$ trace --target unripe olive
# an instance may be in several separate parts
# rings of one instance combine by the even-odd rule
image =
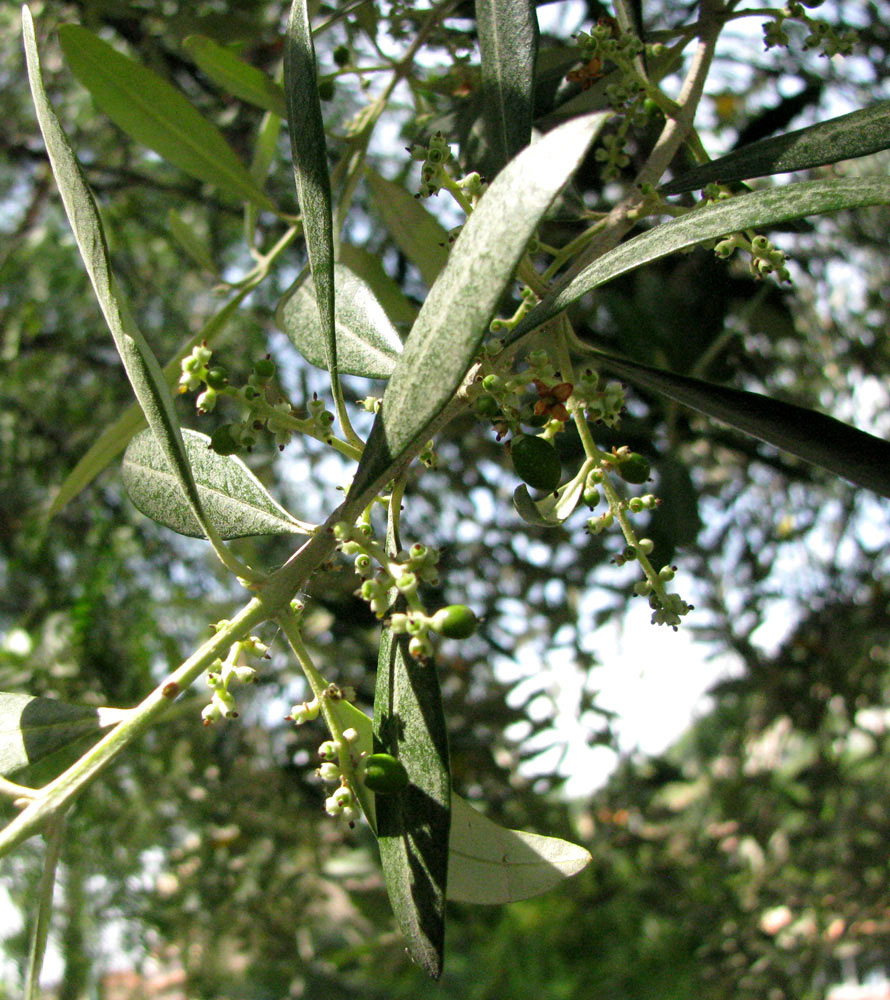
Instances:
[[[347,66],[351,58],[350,49],[345,45],[338,45],[332,53],[333,59],[337,66],[342,67]]]
[[[226,456],[234,454],[241,449],[239,443],[233,436],[233,424],[224,424],[215,429],[211,437],[210,447],[213,451],[220,455]]]
[[[528,485],[538,490],[550,492],[557,488],[562,472],[560,459],[554,447],[549,441],[537,436],[518,435],[511,441],[511,456],[514,469],[518,476]]]
[[[334,96],[335,92],[335,83],[333,79],[325,79],[318,82],[318,95],[320,100],[325,101],[331,100]]]
[[[651,98],[646,98],[643,102],[643,109],[648,116],[653,116],[661,113],[658,104]]]
[[[634,484],[642,484],[649,479],[651,471],[649,462],[639,453],[633,452],[616,466],[616,472],[624,481]]]
[[[483,417],[493,418],[500,413],[500,406],[492,395],[482,395],[476,402],[475,407],[477,414]]]
[[[407,771],[402,763],[389,754],[383,753],[375,753],[364,759],[362,771],[364,783],[366,787],[377,794],[391,794],[403,790],[409,783]]]
[[[264,358],[257,361],[253,367],[254,374],[260,379],[265,380],[271,379],[275,375],[276,369],[275,362],[269,358]]]
[[[430,627],[438,633],[448,638],[457,639],[466,639],[475,632],[478,625],[477,615],[466,605],[451,605],[440,609],[432,617],[430,621]]]
[[[217,366],[209,369],[205,380],[208,386],[215,390],[219,390],[228,385],[228,373],[226,368],[221,366]]]
[[[550,418],[545,414],[537,414],[533,413],[527,417],[522,419],[522,423],[533,428],[539,428],[545,426],[548,422]]]

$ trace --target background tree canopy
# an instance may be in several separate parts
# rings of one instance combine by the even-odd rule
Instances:
[[[323,816],[317,752],[323,730],[283,719],[312,693],[274,624],[260,630],[271,651],[254,685],[238,694],[239,719],[199,725],[208,690],[200,683],[95,780],[68,815],[52,931],[63,964],[58,998],[88,997],[111,966],[184,970],[184,995],[214,997],[683,997],[822,998],[831,982],[888,967],[888,654],[887,503],[884,497],[689,408],[644,375],[653,368],[820,411],[888,439],[888,203],[757,226],[787,255],[787,273],[758,273],[742,248],[724,260],[712,241],[623,273],[570,305],[577,361],[585,344],[620,359],[609,372],[629,384],[620,427],[596,426],[599,449],[627,446],[647,460],[659,506],[639,518],[655,566],[676,565],[678,589],[696,609],[682,619],[708,652],[738,654],[739,671],[713,690],[713,709],[660,758],[625,756],[608,786],[583,802],[559,794],[572,766],[555,703],[568,675],[582,678],[575,712],[593,745],[616,747],[612,715],[597,703],[598,629],[623,620],[641,573],[619,533],[587,531],[580,510],[559,527],[524,520],[510,500],[517,483],[499,423],[468,406],[435,437],[435,457],[408,478],[401,534],[442,550],[437,581],[425,585],[426,607],[468,603],[483,622],[474,637],[436,652],[455,789],[498,822],[583,843],[594,863],[550,894],[497,909],[450,904],[446,974],[435,986],[409,962],[385,893],[373,834],[362,823],[351,831]],[[57,492],[97,440],[132,404],[132,392],[81,265],[34,117],[17,9],[0,9],[5,105],[0,134],[0,354],[0,689],[90,706],[134,706],[243,602],[244,592],[201,541],[175,534],[141,514],[126,495],[114,446],[62,503]],[[32,4],[46,89],[98,203],[115,277],[162,364],[200,332],[238,385],[267,354],[277,362],[276,380],[309,418],[314,393],[332,406],[323,350],[315,368],[293,348],[287,310],[299,308],[308,255],[301,237],[276,246],[299,213],[282,83],[286,5],[165,2]],[[887,13],[879,3],[811,4],[746,16],[739,3],[543,3],[527,7],[539,19],[531,122],[542,135],[569,119],[623,102],[536,230],[540,248],[580,241],[626,197],[676,106],[615,92],[616,66],[591,54],[576,32],[636,33],[649,47],[632,56],[670,99],[682,99],[698,36],[720,25],[695,123],[704,148],[688,141],[663,177],[670,199],[627,235],[657,230],[657,219],[692,208],[709,179],[683,186],[695,163],[889,99]],[[494,77],[479,48],[505,4],[310,3],[340,261],[370,285],[399,338],[405,338],[449,253],[449,232],[464,216],[446,190],[422,201],[421,155],[442,137],[453,155],[455,179],[476,170],[489,181],[525,142],[492,122]],[[85,37],[61,25],[79,25],[175,87],[223,136],[267,201],[237,197],[136,140],[88,90]],[[330,559],[303,587],[305,644],[326,674],[368,710],[374,702],[380,626],[341,558]],[[280,449],[261,434],[244,460],[276,499],[300,519],[322,522],[341,500],[355,465],[308,434]],[[20,996],[44,847],[35,837],[4,858],[3,881],[24,922],[4,940],[8,956],[0,996]],[[886,135],[872,153],[760,178],[743,170],[723,191],[775,189],[799,180],[887,178]],[[294,547],[288,535],[240,538],[231,549],[250,566],[280,567]],[[16,783],[39,788],[78,758],[81,742],[11,775]],[[375,418],[358,403],[385,383],[344,375],[345,402],[362,438]],[[231,413],[196,414],[193,393],[175,398],[181,425],[210,435]],[[571,424],[554,438],[566,476],[581,467],[586,444]],[[670,630],[651,627],[651,657],[673,671]],[[523,301],[511,284],[497,313],[509,318]],[[121,87],[122,104],[138,102],[138,77]],[[561,401],[541,390],[542,411],[552,418]],[[113,949],[101,932],[111,925],[123,936]],[[2,804],[4,823],[20,811],[9,797]]]

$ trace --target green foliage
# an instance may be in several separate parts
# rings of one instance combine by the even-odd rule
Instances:
[[[161,78],[120,53],[88,31],[76,25],[66,25],[59,29],[59,40],[71,71],[90,92],[102,110],[126,133],[190,175],[216,185],[236,200],[248,199],[262,209],[273,210],[273,205],[258,187],[216,127],[197,112],[187,100]]]
[[[335,320],[338,364],[343,373],[378,379],[387,379],[392,373],[402,349],[402,341],[369,285],[342,264],[335,265],[335,279],[340,294],[337,299]],[[326,368],[326,337],[318,317],[318,308],[311,280],[307,280],[286,303],[281,313],[282,325],[291,340],[307,361],[321,368]]]
[[[270,496],[246,465],[234,455],[222,455],[206,435],[186,430],[182,436],[204,512],[222,539],[230,539],[253,535],[290,534],[305,533],[305,528]],[[133,436],[124,454],[122,472],[124,486],[132,502],[143,514],[181,534],[197,537],[206,537],[187,502],[178,479],[170,473],[162,450],[150,429]]]
[[[885,533],[871,492],[887,497],[885,243],[890,187],[871,159],[890,147],[885,102],[749,143],[709,161],[699,102],[721,86],[721,36],[744,11],[645,9],[646,25],[625,2],[581,32],[539,28],[536,4],[484,0],[452,17],[450,5],[317,6],[294,0],[282,40],[265,5],[216,13],[173,4],[162,21],[88,5],[57,33],[66,68],[57,76],[50,32],[42,72],[30,13],[23,12],[27,74],[54,181],[119,358],[101,338],[50,187],[29,144],[11,142],[2,278],[4,410],[0,425],[2,755],[8,822],[0,837],[17,900],[39,899],[27,968],[33,993],[46,937],[57,853],[65,889],[67,983],[84,993],[84,884],[98,870],[95,925],[114,907],[139,941],[148,925],[179,945],[195,995],[426,996],[389,927],[394,916],[415,962],[463,996],[810,996],[843,944],[862,945],[881,909],[883,737],[863,713],[884,703]],[[689,620],[747,663],[740,682],[719,692],[717,711],[662,761],[628,762],[594,805],[570,811],[558,796],[566,739],[540,705],[562,687],[551,662],[592,670],[597,627],[621,614],[633,595],[648,600],[652,622],[676,629]],[[820,53],[838,70],[854,43],[848,27],[794,5],[763,18],[766,50],[724,115],[755,125],[782,72],[811,83]],[[754,638],[780,592],[799,609],[821,600],[774,658]],[[613,745],[612,721],[585,680],[576,711],[592,742]],[[33,112],[12,86],[13,135],[33,135]],[[727,184],[803,169],[813,174],[740,192]],[[42,831],[49,845],[41,884],[26,840]],[[836,623],[851,620],[862,638],[845,660]],[[840,304],[828,280],[840,265],[854,294]],[[446,901],[514,905],[483,917]],[[210,539],[222,568],[176,534]],[[163,870],[150,891],[145,860],[158,848]],[[78,736],[111,730],[79,758]],[[775,736],[784,750],[766,766],[760,751]],[[342,834],[321,833],[320,800]],[[530,899],[586,869],[551,898]],[[290,134],[290,161],[278,139],[283,118]],[[681,595],[692,577],[698,613]]]
[[[118,720],[102,720],[97,710],[63,703],[48,699],[19,694],[0,692],[0,714],[3,720],[3,728],[0,732],[0,774],[5,776],[30,765],[85,736],[98,733],[102,726]]]

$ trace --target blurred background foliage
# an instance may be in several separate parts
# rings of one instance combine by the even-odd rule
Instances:
[[[439,468],[412,481],[403,531],[443,549],[442,586],[429,605],[465,599],[486,619],[479,635],[439,658],[457,788],[503,822],[579,840],[595,855],[591,868],[549,896],[499,909],[452,907],[444,982],[431,986],[408,963],[386,901],[370,833],[347,834],[324,818],[314,768],[319,731],[281,721],[304,692],[298,672],[270,631],[272,653],[236,724],[200,727],[201,692],[186,695],[172,719],[114,765],[73,810],[55,919],[61,999],[95,996],[109,969],[129,968],[146,982],[173,969],[189,997],[538,998],[820,998],[840,978],[885,969],[890,961],[888,730],[887,506],[884,502],[645,392],[631,391],[628,416],[610,444],[629,444],[650,458],[662,506],[648,528],[659,562],[676,561],[698,607],[692,627],[706,653],[735,653],[739,668],[713,690],[709,709],[673,747],[654,759],[627,752],[607,786],[578,802],[559,795],[571,768],[550,668],[529,668],[553,655],[582,678],[574,711],[593,744],[617,749],[611,714],[597,704],[597,630],[624,619],[631,577],[611,562],[617,542],[584,534],[581,514],[557,532],[522,524],[508,502],[513,483],[495,434],[470,418],[453,424],[439,443]],[[4,116],[0,122],[0,635],[0,689],[124,707],[140,699],[239,599],[197,542],[174,536],[137,514],[122,493],[116,463],[49,522],[45,512],[65,474],[132,397],[75,251],[46,162],[25,82],[17,9],[0,8]],[[792,257],[793,287],[754,282],[743,263],[720,263],[704,249],[672,258],[613,282],[574,315],[575,323],[635,359],[811,405],[888,436],[888,208],[819,219],[774,237]],[[59,23],[81,23],[176,84],[249,161],[262,112],[221,92],[188,58],[182,39],[203,33],[273,77],[280,72],[285,5],[267,2],[33,2],[49,92],[107,219],[116,272],[158,357],[167,359],[222,303],[218,280],[235,281],[251,267],[241,212],[118,133],[66,70],[54,37]],[[758,28],[727,27],[701,110],[711,153],[887,98],[890,32],[885,3],[848,3],[817,12],[860,31],[856,55],[831,61],[801,49],[764,51]],[[410,75],[415,104],[400,90],[368,157],[374,168],[414,190],[406,145],[441,127],[467,169],[484,159],[474,128],[480,109],[473,5],[456,4],[428,36]],[[390,4],[318,5],[320,74],[336,82],[326,108],[332,154],[375,86],[373,74],[338,73],[332,52],[345,45],[357,65],[399,57],[429,13],[426,5]],[[326,673],[372,703],[377,631],[349,576],[333,567],[311,582],[308,638]],[[299,247],[252,293],[215,347],[236,372],[270,350],[296,398],[325,388],[274,327],[274,307],[303,264]],[[607,12],[599,3],[543,3],[538,123],[546,129],[586,100],[564,74],[578,62],[571,34]],[[331,507],[338,467],[317,448],[293,444],[280,462],[274,448],[257,447],[250,464],[298,516],[313,518]],[[423,300],[424,280],[380,221],[368,189],[360,184],[344,238],[376,258],[413,304]],[[5,936],[4,996],[17,996],[41,849],[35,841],[3,864],[2,881],[25,923]],[[621,193],[590,157],[567,195],[595,211],[609,208]],[[166,219],[177,210],[206,245],[218,275],[197,269],[173,239]],[[284,210],[297,211],[284,129],[265,189]],[[693,18],[697,4],[641,4],[650,37]],[[280,539],[239,542],[249,560],[275,566],[288,556]],[[281,232],[280,222],[260,214],[255,245],[270,246]],[[676,671],[658,630],[651,629],[651,658]],[[829,172],[884,171],[886,153]],[[632,135],[632,156],[643,159],[654,136],[644,128]],[[64,763],[54,759],[18,781],[43,781]],[[549,223],[553,240],[573,235],[556,213]],[[212,428],[181,400],[184,424]],[[560,443],[568,467],[579,449],[568,433]]]

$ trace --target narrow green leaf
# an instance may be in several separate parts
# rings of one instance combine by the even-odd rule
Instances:
[[[393,324],[410,327],[416,319],[418,307],[408,299],[397,283],[388,275],[384,269],[379,256],[359,247],[346,243],[341,243],[339,249],[339,260],[368,285]]]
[[[188,460],[191,466],[205,515],[223,540],[249,536],[305,533],[305,527],[274,500],[244,463],[238,457],[220,455],[210,449],[208,436],[192,430],[183,430],[183,436]],[[132,502],[145,515],[183,535],[201,538],[205,535],[183,493],[179,477],[172,472],[164,454],[151,431],[145,430],[133,438],[125,451],[123,463],[123,483]]]
[[[168,213],[168,225],[172,236],[179,245],[198,266],[214,275],[218,275],[218,270],[205,242],[195,235],[193,228],[184,220],[181,214],[171,208]]]
[[[601,114],[567,122],[521,152],[494,180],[458,236],[445,268],[428,295],[389,382],[350,494],[356,495],[386,473],[394,462],[428,434],[431,424],[452,398],[478,351],[493,314],[529,240],[554,197],[577,166],[607,115]]]
[[[268,112],[264,117],[259,129],[249,170],[257,185],[261,185],[268,174],[277,150],[279,134],[283,118]]]
[[[183,47],[194,62],[208,77],[229,93],[255,106],[271,112],[283,119],[287,114],[283,88],[263,72],[245,62],[229,50],[203,35],[190,35],[183,40]]]
[[[8,775],[90,734],[96,734],[112,720],[105,720],[100,709],[67,704],[56,700],[16,693],[0,692],[0,775]]]
[[[475,9],[481,57],[483,117],[488,148],[488,170],[493,175],[530,142],[533,116],[535,69],[538,41],[538,27],[535,5],[531,0],[476,0]]]
[[[41,75],[32,19],[27,8],[23,8],[23,28],[29,79],[36,112],[54,176],[85,267],[138,401],[170,468],[174,470],[195,516],[199,521],[203,518],[197,489],[192,478],[170,391],[159,364],[131,315],[110,269],[107,248],[100,218],[93,197],[74,154],[46,96]]]
[[[448,899],[457,902],[483,904],[503,904],[536,896],[556,886],[564,879],[580,872],[593,859],[587,850],[564,840],[505,828],[493,822],[452,792],[451,801],[452,818],[449,848]]]
[[[422,204],[400,185],[386,179],[368,167],[366,176],[372,195],[374,207],[384,224],[403,253],[418,269],[427,287],[431,288],[448,260],[448,233]]]
[[[722,386],[596,352],[605,366],[618,375],[653,390],[815,465],[824,468],[853,483],[890,498],[890,443],[820,412],[780,401],[752,392]]]
[[[402,342],[382,307],[367,284],[341,264],[336,264],[334,273],[338,291],[336,302],[336,331],[338,363],[341,372],[371,378],[384,379],[390,376],[402,351]],[[296,347],[310,363],[322,369],[326,368],[326,334],[321,327],[312,278],[307,280],[286,303],[281,314],[283,329]]]
[[[381,637],[374,710],[375,750],[390,753],[404,764],[411,782],[404,791],[376,798],[378,842],[388,895],[398,922],[408,942],[410,955],[436,980],[442,974],[451,795],[445,720],[436,670],[432,663],[421,664],[407,653],[408,636],[394,636],[386,627]]]
[[[533,500],[525,484],[520,484],[513,493],[513,505],[522,519],[528,523],[545,527],[558,527],[574,512],[583,494],[588,469],[586,465],[574,478],[551,494],[538,501]]]
[[[98,105],[123,131],[193,177],[212,184],[239,201],[249,201],[266,210],[275,211],[274,205],[258,187],[216,126],[203,117],[172,85],[82,27],[64,24],[59,30],[60,43],[71,72],[91,94]]]
[[[284,70],[285,92],[294,174],[303,223],[307,253],[316,291],[316,300],[325,343],[326,364],[334,384],[339,369],[335,328],[334,249],[331,188],[323,121],[317,86],[316,60],[306,0],[294,0],[287,25]]]
[[[709,204],[649,230],[618,246],[589,265],[565,285],[553,291],[515,327],[507,342],[513,343],[597,287],[623,274],[675,252],[730,233],[752,228],[763,228],[811,215],[881,204],[890,204],[890,180],[858,178],[854,179],[806,181],[751,193]]]
[[[782,135],[766,138],[733,151],[722,157],[700,165],[661,186],[661,193],[670,195],[701,188],[712,182],[727,183],[791,171],[807,169],[867,155],[890,147],[890,100]]]

